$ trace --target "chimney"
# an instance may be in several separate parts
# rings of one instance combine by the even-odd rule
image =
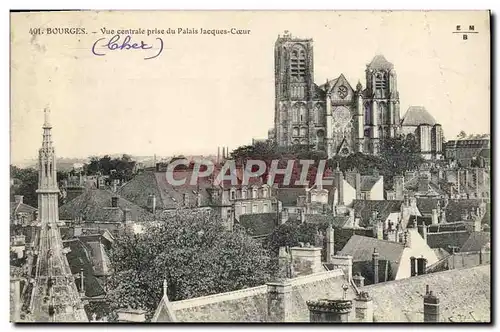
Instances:
[[[352,309],[352,301],[344,299],[333,300],[325,299],[314,301],[306,301],[307,305],[310,312],[310,322],[325,323],[343,323],[349,321],[349,315]]]
[[[372,263],[373,279],[373,283],[376,284],[379,282],[379,254],[376,249],[375,247],[372,256]]]
[[[23,197],[25,196],[21,195],[15,195],[14,197],[16,205],[17,204],[23,204]]]
[[[368,292],[362,291],[356,296],[355,301],[355,312],[356,322],[373,322],[373,313],[374,315],[373,301],[371,297]]]
[[[322,248],[318,247],[305,246],[303,247],[294,247],[290,248],[292,257],[292,265],[293,269],[297,274],[299,276],[310,275],[315,273],[324,272],[324,268],[321,259],[321,254]]]
[[[410,205],[409,201],[409,197],[408,194],[404,194],[403,199],[404,201],[404,205],[408,207]]]
[[[83,268],[80,268],[80,297],[84,297],[85,296],[85,292],[84,277],[84,273]]]
[[[357,287],[359,288],[364,287],[364,282],[365,278],[360,274],[358,273],[354,276],[353,277],[353,281],[356,286]]]
[[[403,237],[404,246],[407,248],[411,248],[411,236],[409,231],[408,229],[404,232]]]
[[[335,172],[335,178],[336,188],[338,192],[338,204],[336,205],[344,205],[344,196],[343,179],[343,175],[341,171],[337,168],[337,169]]]
[[[117,319],[118,322],[128,323],[132,322],[133,323],[142,323],[146,321],[146,317],[145,316],[146,312],[147,311],[138,309],[122,308],[123,309],[118,309],[116,312],[118,316]]]
[[[461,191],[461,171],[459,168],[457,171],[457,192],[460,197]]]
[[[353,261],[353,257],[349,255],[337,255],[332,257],[332,264],[335,270],[336,269],[342,269],[344,274],[344,275],[349,282],[353,280],[352,271]]]
[[[427,259],[423,258],[425,257],[421,257],[416,259],[417,261],[417,275],[421,275],[425,274],[426,270]]]
[[[111,206],[116,208],[117,206],[118,208],[118,202],[119,198],[116,196],[112,196],[111,201]]]
[[[410,259],[410,263],[411,277],[413,277],[417,275],[416,270],[416,258],[413,256],[411,256]]]
[[[156,196],[154,193],[152,196],[152,213],[155,214],[156,210]]]
[[[184,193],[183,196],[183,205],[184,207],[188,207],[189,205],[189,195],[186,193]]]
[[[427,285],[427,289],[426,294],[423,301],[424,307],[424,322],[434,323],[440,321],[439,310],[439,304],[440,306],[439,300],[433,293],[432,291],[429,291],[429,286]]]
[[[395,200],[403,200],[404,186],[404,176],[401,176],[397,175],[399,176],[394,176],[394,186]]]
[[[289,218],[288,208],[287,210],[287,208],[283,208],[282,212],[281,213],[281,224],[283,224],[287,222]]]
[[[132,221],[132,219],[131,210],[126,208],[124,209],[123,210],[124,218],[125,220],[123,221],[128,222]]]
[[[438,210],[436,209],[432,209],[432,225],[435,225],[439,223],[438,214]]]
[[[300,221],[301,223],[305,223],[305,209],[303,208],[301,209],[300,210]]]
[[[266,322],[285,322],[290,321],[292,310],[292,285],[287,280],[275,282],[267,283],[267,317]]]
[[[197,207],[201,207],[202,204],[201,199],[201,195],[200,190],[199,188],[196,194],[197,202]]]
[[[217,147],[217,157],[216,162],[217,164],[220,163],[220,147]]]
[[[332,256],[334,256],[334,230],[331,224],[329,224],[327,229],[326,232],[326,240],[327,244],[326,249],[326,262],[328,263],[332,263]]]

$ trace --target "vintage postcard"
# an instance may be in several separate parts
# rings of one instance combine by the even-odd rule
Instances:
[[[189,322],[434,323],[491,322],[490,225],[491,221],[490,94],[490,11],[51,11],[10,13],[11,129],[10,192],[10,320],[17,323],[60,322]]]

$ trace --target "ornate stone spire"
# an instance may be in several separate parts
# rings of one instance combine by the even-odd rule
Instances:
[[[49,117],[49,110],[45,109],[45,120],[43,126],[43,135],[42,146],[39,152],[39,187],[37,191],[38,197],[38,223],[39,229],[37,241],[37,257],[33,297],[31,301],[29,317],[33,322],[79,322],[88,321],[73,276],[63,249],[62,239],[58,227],[58,200],[59,190],[57,185],[55,152],[52,145],[51,128]]]

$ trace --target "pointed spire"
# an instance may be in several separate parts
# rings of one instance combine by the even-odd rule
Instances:
[[[48,128],[46,129],[52,128],[51,124],[50,123],[50,111],[49,107],[45,107],[44,110],[44,121],[43,128]]]

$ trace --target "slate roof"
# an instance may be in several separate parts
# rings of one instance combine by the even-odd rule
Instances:
[[[192,170],[188,170],[177,171],[172,175],[175,180],[186,179],[186,184],[179,186],[174,186],[168,182],[166,177],[165,172],[155,172],[147,171],[137,175],[130,181],[120,188],[118,192],[121,196],[142,207],[147,209],[152,207],[152,201],[151,196],[155,194],[156,200],[156,207],[158,210],[167,209],[175,209],[184,205],[184,194],[188,194],[189,206],[197,206],[197,193],[200,192],[201,198],[201,206],[206,206],[210,205],[210,196],[206,189],[212,186],[208,178],[200,178],[195,185],[190,185]]]
[[[63,241],[63,246],[72,249],[66,256],[71,270],[72,275],[80,274],[80,270],[83,269],[84,281],[85,295],[89,297],[99,296],[105,294],[104,288],[101,281],[97,278],[94,270],[92,249],[90,248],[83,242],[78,239],[73,239],[71,240]],[[80,286],[81,286],[79,278],[74,282],[80,292]]]
[[[490,232],[473,232],[466,241],[462,247],[461,246],[460,252],[478,252],[484,248],[485,246],[489,246],[489,245],[491,241],[491,236]]]
[[[37,210],[37,209],[27,204],[18,202],[11,202],[10,205],[11,220],[15,219],[16,214],[19,213],[34,214]]]
[[[383,55],[379,54],[378,56],[377,54],[367,66],[370,68],[375,69],[393,69],[393,64],[388,61]]]
[[[376,183],[380,180],[381,176],[369,175],[361,175],[360,178],[360,190],[363,191],[370,191]],[[346,174],[345,179],[354,189],[355,187],[355,176],[352,174]]]
[[[430,248],[441,248],[449,252],[451,251],[450,247],[454,247],[461,248],[465,243],[470,236],[470,234],[473,232],[465,230],[460,231],[450,232],[444,231],[446,232],[433,233],[427,232],[427,242]]]
[[[374,250],[376,248],[379,255],[379,259],[387,260],[398,265],[404,250],[404,245],[400,243],[385,240],[381,240],[371,237],[357,235],[353,235],[344,247],[338,254],[341,255],[349,255],[353,256],[353,262],[366,261],[371,261]]]
[[[111,202],[114,194],[108,191],[99,189],[87,189],[85,192],[59,208],[60,220],[73,220],[82,217],[86,221],[124,222],[124,209],[129,209],[133,221],[150,221],[154,220],[154,215],[122,197],[118,198],[118,207],[111,207]]]
[[[398,200],[354,200],[352,206],[355,212],[355,214],[361,216],[361,222],[365,225],[369,225],[372,214],[372,211],[377,210],[379,216],[381,220],[386,220],[390,213],[397,212],[401,212],[401,207],[402,201]]]
[[[178,322],[266,322],[268,305],[266,284],[257,287],[180,301],[170,302],[170,308]],[[342,286],[346,283],[342,270],[338,269],[286,280],[291,283],[290,301],[289,305],[290,309],[288,322],[309,322],[309,312],[306,301],[327,298],[333,299],[342,298],[343,294]],[[165,296],[155,314],[153,321],[160,322],[171,321],[171,315],[167,315],[168,310],[164,310]],[[346,296],[351,299],[355,296],[355,290],[349,286]],[[354,310],[350,313],[354,316]]]
[[[417,207],[423,216],[424,215],[432,215],[432,211],[433,209],[437,209],[439,203],[439,199],[431,198],[417,198]]]
[[[402,126],[418,126],[424,124],[435,126],[436,122],[435,118],[422,106],[410,106],[404,116],[402,120]]]
[[[276,212],[269,212],[271,213],[248,214],[241,215],[239,221],[241,226],[245,228],[248,234],[252,236],[261,236],[271,234],[278,225]]]
[[[431,291],[440,299],[440,322],[491,322],[491,289],[490,264],[476,267],[465,269],[459,269],[429,274],[362,287],[360,291],[367,291],[373,299],[374,311],[374,319],[378,322],[423,322],[423,297],[426,291],[426,285],[429,285]]]
[[[282,202],[282,206],[285,207],[293,207],[297,206],[297,199],[301,196],[305,196],[306,192],[304,188],[279,188],[277,191],[277,199]]]
[[[465,209],[468,213],[473,209],[475,210],[481,206],[482,200],[478,199],[455,199],[453,200],[449,200],[448,204],[446,207],[446,222],[453,222],[462,221],[462,214]]]

